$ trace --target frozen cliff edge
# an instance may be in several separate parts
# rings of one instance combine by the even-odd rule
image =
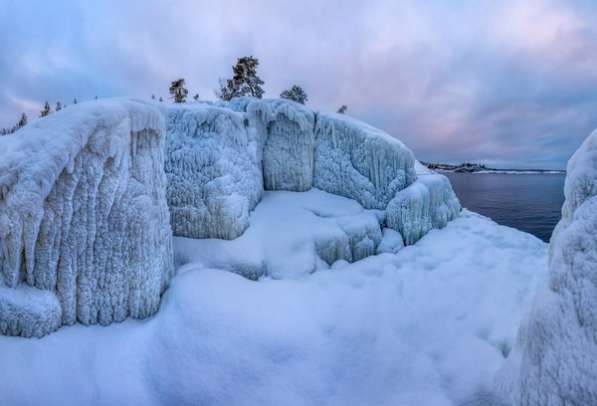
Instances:
[[[460,205],[446,177],[429,171],[418,174],[413,153],[403,143],[380,130],[345,115],[317,112],[297,103],[279,99],[265,100],[238,98],[229,102],[197,103],[167,108],[168,154],[166,168],[169,180],[168,198],[171,211],[174,234],[181,237],[234,239],[240,236],[249,225],[249,213],[259,201],[263,191],[287,191],[302,192],[314,188],[355,200],[366,209],[379,210],[380,228],[389,227],[400,233],[407,244],[413,244],[431,229],[443,227],[460,213]]]
[[[597,167],[597,130],[589,136],[569,161],[565,186],[565,202],[562,209],[562,218],[555,229],[550,242],[549,275],[548,284],[537,295],[530,313],[520,327],[517,342],[497,378],[498,392],[515,405],[529,406],[550,405],[597,405],[597,277]]]
[[[166,196],[166,178],[163,167],[165,146],[163,117],[159,109],[145,103],[128,100],[108,100],[81,104],[32,123],[15,135],[0,138],[0,334],[31,336],[42,336],[65,324],[107,324],[130,317],[143,318],[157,311],[161,295],[173,273],[172,240]]]

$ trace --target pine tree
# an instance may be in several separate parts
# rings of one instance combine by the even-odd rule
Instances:
[[[73,100],[73,104],[76,105],[77,104],[77,100],[75,97]]]
[[[152,100],[155,100],[156,99],[155,94],[152,94],[151,97]]]
[[[55,109],[56,113],[57,112],[61,110],[62,110],[62,106],[60,101],[57,101]]]
[[[200,96],[199,95],[198,93],[194,95],[193,98],[195,101],[199,101]]]
[[[44,117],[48,116],[51,112],[51,108],[49,103],[46,101],[44,105],[44,107],[40,114],[40,117]]]
[[[169,91],[173,98],[175,103],[184,103],[188,94],[188,90],[184,87],[185,83],[185,80],[181,78],[172,82]]]
[[[163,99],[160,95],[159,102],[163,102]]]
[[[19,121],[17,124],[18,128],[22,128],[23,127],[27,124],[28,120],[28,118],[26,114],[24,113],[22,113]]]
[[[233,79],[220,79],[220,88],[216,92],[217,96],[223,100],[229,100],[234,97],[243,96],[250,96],[258,98],[262,98],[264,91],[261,86],[265,83],[257,74],[257,68],[259,64],[258,59],[252,56],[239,58],[233,68]]]
[[[337,112],[340,114],[346,114],[348,107],[346,105],[342,105],[338,110]]]
[[[285,99],[292,100],[301,104],[305,104],[308,99],[308,97],[304,90],[300,86],[294,85],[289,89],[283,91],[280,95],[280,97]]]

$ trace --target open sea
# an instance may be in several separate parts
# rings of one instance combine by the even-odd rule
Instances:
[[[501,174],[489,173],[485,174],[453,173],[443,173],[449,178],[456,193],[463,207],[491,218],[500,224],[516,228],[532,234],[547,242],[556,224],[561,216],[561,209],[564,199],[563,191],[565,174]]]

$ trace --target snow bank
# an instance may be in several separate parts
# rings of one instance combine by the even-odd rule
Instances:
[[[263,190],[259,146],[255,132],[246,126],[244,115],[227,109],[203,104],[197,104],[189,107],[176,107],[168,111],[167,136],[167,159],[165,165],[168,181],[167,195],[174,235],[195,238],[217,238],[232,239],[238,237],[249,225],[249,213],[259,201]]]
[[[382,237],[379,214],[374,211],[364,209],[355,201],[313,189],[307,192],[266,192],[262,200],[251,215],[250,226],[243,235],[232,241],[209,239],[204,240],[176,239],[177,243],[175,254],[179,266],[191,262],[207,267],[225,269],[252,279],[266,275],[276,278],[294,278],[327,268],[337,261],[353,262],[375,254]]]
[[[232,273],[202,268],[200,263],[190,263],[181,268],[164,297],[157,315],[144,321],[130,320],[106,328],[73,326],[39,340],[0,337],[0,405],[58,404],[63,406],[132,404],[155,405],[400,405],[455,406],[472,405],[490,389],[493,377],[513,343],[520,318],[545,275],[547,264],[547,245],[530,235],[499,225],[485,218],[466,212],[442,230],[433,230],[416,244],[402,249],[395,255],[381,255],[295,279],[250,281]],[[175,246],[187,239],[176,238]]]
[[[0,285],[0,329],[3,333],[40,336],[56,329],[56,315],[61,312],[61,323],[107,324],[128,317],[145,317],[157,311],[161,294],[173,272],[171,238],[165,192],[163,118],[157,109],[137,101],[118,100],[83,103],[32,123],[19,132],[19,137],[0,137]],[[51,296],[44,291],[54,292],[60,303],[59,313]],[[45,311],[36,311],[37,302],[49,304]],[[20,286],[24,283],[34,288],[26,289]]]
[[[248,118],[255,127],[263,140],[263,181],[266,190],[306,191],[313,185],[314,113],[300,104],[286,100],[256,100],[246,106]]]
[[[569,161],[565,186],[565,202],[562,209],[562,218],[555,229],[550,242],[549,279],[547,286],[538,294],[528,318],[520,328],[517,344],[497,379],[499,391],[515,405],[597,405],[597,236],[595,232],[597,228],[597,130],[587,139]]]
[[[387,226],[400,232],[406,245],[413,244],[433,228],[442,228],[459,214],[461,207],[459,202],[451,187],[449,180],[444,175],[432,173],[420,174],[417,180],[406,188],[400,191],[396,195],[389,203],[386,210],[386,222]]]
[[[314,186],[325,191],[354,199],[366,208],[373,209],[384,209],[397,192],[411,184],[416,178],[414,167],[414,158],[412,152],[399,141],[380,130],[341,114],[321,113],[317,116],[317,122],[315,130]]]

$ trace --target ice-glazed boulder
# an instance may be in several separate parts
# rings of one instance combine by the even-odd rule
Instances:
[[[163,169],[165,148],[163,116],[159,110],[145,103],[128,100],[111,100],[79,104],[31,123],[17,133],[0,139],[0,334],[42,336],[64,324],[79,322],[86,324],[107,324],[130,317],[144,318],[158,310],[161,295],[173,273],[172,240],[166,196],[166,177]]]
[[[380,130],[341,114],[321,113],[317,117],[315,132],[314,186],[322,190],[354,199],[366,208],[373,209],[384,209],[397,192],[411,184],[416,178],[414,167],[414,157],[411,151],[399,141]]]
[[[260,156],[260,144],[253,128],[247,126],[244,114],[228,109],[205,104],[198,104],[187,107],[177,107],[169,110],[167,121],[167,156],[165,167],[168,179],[168,187],[167,196],[171,214],[171,222],[174,235],[195,238],[212,238],[233,239],[241,235],[249,223],[249,213],[259,201],[263,190]]]
[[[397,193],[389,203],[386,210],[386,222],[387,226],[400,232],[406,245],[412,245],[433,228],[443,228],[460,213],[461,207],[459,202],[451,187],[449,180],[443,175],[434,173],[418,174],[418,179],[412,184]]]
[[[246,106],[247,114],[251,123],[260,134],[263,145],[263,182],[266,190],[306,191],[312,187],[313,181],[314,121],[316,116],[312,111],[297,103],[286,100],[255,100]]]
[[[597,405],[597,194],[597,132],[593,132],[569,161],[565,185],[565,202],[562,209],[562,218],[554,231],[550,242],[549,279],[547,285],[538,293],[529,315],[520,327],[517,341],[497,379],[498,392],[513,405],[534,406]]]

